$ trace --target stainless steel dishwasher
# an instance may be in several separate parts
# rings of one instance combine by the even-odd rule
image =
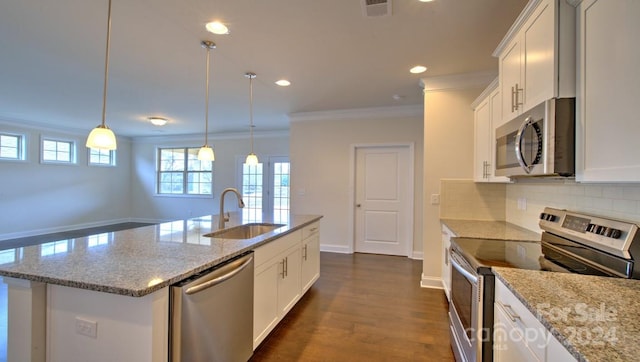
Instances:
[[[254,281],[253,256],[251,252],[208,270],[171,287],[170,348],[170,360],[176,362],[205,361],[209,362],[220,361],[247,361],[253,353],[253,285]]]

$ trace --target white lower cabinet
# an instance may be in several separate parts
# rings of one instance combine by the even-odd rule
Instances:
[[[254,250],[254,309],[253,348],[255,349],[300,299],[303,295],[319,277],[319,223],[315,223],[270,242]]]
[[[495,287],[494,322],[494,342],[493,346],[494,358],[495,362],[527,361],[554,362],[559,361],[568,362],[576,360],[525,306],[501,281],[496,278]]]
[[[307,291],[319,277],[320,268],[319,223],[316,222],[306,227],[302,231],[302,237],[303,237],[301,253],[301,285],[303,293]]]
[[[450,300],[451,280],[451,266],[449,258],[449,252],[451,243],[451,239],[455,234],[446,226],[443,223],[441,227],[442,237],[443,260],[441,273],[442,277],[442,282],[444,290],[447,300]]]

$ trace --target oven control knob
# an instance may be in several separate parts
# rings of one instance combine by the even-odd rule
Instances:
[[[606,236],[610,237],[611,238],[617,239],[621,236],[621,232],[619,229],[611,228],[607,228]]]
[[[540,219],[548,221],[553,222],[556,220],[556,216],[552,214],[546,213],[545,214],[544,212],[540,214]]]

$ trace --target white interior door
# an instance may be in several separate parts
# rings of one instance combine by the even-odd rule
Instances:
[[[409,256],[413,243],[413,224],[412,220],[413,196],[412,147],[408,146],[373,146],[369,147],[356,147],[355,152],[355,243],[355,252]]]

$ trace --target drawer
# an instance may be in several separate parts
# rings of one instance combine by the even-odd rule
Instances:
[[[319,222],[315,222],[311,224],[306,226],[302,229],[302,239],[305,239],[311,236],[319,233]]]
[[[302,239],[301,237],[302,233],[299,229],[295,231],[270,242],[259,247],[254,250],[254,263],[256,267],[276,257],[286,250],[294,246],[300,246]]]
[[[507,338],[520,339],[517,342],[525,344],[531,352],[533,352],[540,361],[544,361],[546,353],[547,337],[548,332],[542,324],[526,306],[500,281],[496,277],[495,290],[495,307],[505,313],[508,317],[509,326],[498,326],[494,325],[495,330],[494,335],[498,334],[500,330],[516,330],[518,333],[508,333]]]

